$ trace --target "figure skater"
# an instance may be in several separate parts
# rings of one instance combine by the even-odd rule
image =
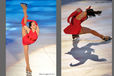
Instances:
[[[70,25],[65,28],[64,31],[66,34],[72,34],[72,39],[75,40],[79,38],[79,35],[84,34],[90,33],[96,36],[101,38],[102,39],[106,41],[109,40],[111,40],[111,37],[107,36],[105,36],[97,32],[96,31],[86,27],[82,27],[81,24],[82,22],[88,19],[88,17],[96,17],[94,16],[99,15],[103,12],[101,11],[93,11],[95,10],[91,9],[91,6],[90,6],[85,10],[87,11],[83,11],[79,8],[74,11],[68,18],[67,21]]]
[[[33,20],[28,20],[27,17],[28,17],[27,14],[27,4],[23,3],[21,3],[21,6],[23,9],[24,16],[21,23],[22,25],[22,41],[24,49],[24,52],[26,64],[26,72],[31,73],[32,73],[32,71],[30,67],[29,60],[28,52],[29,48],[29,45],[34,43],[37,39],[39,34],[39,28],[37,22]],[[28,28],[26,24],[27,24],[28,21],[29,22],[29,26]]]

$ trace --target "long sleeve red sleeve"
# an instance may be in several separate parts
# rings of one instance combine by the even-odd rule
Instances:
[[[76,11],[75,11],[68,17],[67,22],[70,23],[70,18],[76,15],[83,10],[79,9],[81,8],[77,8]]]
[[[26,26],[26,24],[24,22],[24,16],[21,22],[22,26]],[[38,26],[37,22],[33,20],[28,20],[27,18],[27,22],[29,22],[34,21],[36,25],[37,26]],[[27,17],[28,17],[28,16],[27,15]]]
[[[26,24],[24,22],[24,16],[21,22],[22,26],[26,26]]]
[[[77,11],[73,12],[67,19],[67,22],[70,23],[70,18],[77,14]]]

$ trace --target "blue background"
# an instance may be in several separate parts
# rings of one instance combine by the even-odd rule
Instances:
[[[55,33],[56,35],[56,0],[6,0],[6,45],[12,42],[17,38],[22,36],[21,33],[21,27],[22,29],[21,21],[24,15],[23,16],[23,11],[20,5],[20,3],[22,3],[23,2],[28,4],[28,7],[27,12],[29,17],[27,18],[29,19],[37,21],[38,24],[40,29],[40,34],[43,33]]]

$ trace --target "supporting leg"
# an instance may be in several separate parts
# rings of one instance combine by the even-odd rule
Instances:
[[[26,64],[26,71],[32,72],[31,71],[30,67],[29,62],[28,50],[29,46],[28,45],[24,45],[24,52]]]

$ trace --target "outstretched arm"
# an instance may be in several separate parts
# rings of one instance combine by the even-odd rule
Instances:
[[[77,14],[79,14],[77,13],[83,11],[79,8],[77,9],[75,9],[77,10],[70,14],[70,15],[67,20],[68,23],[72,22],[70,20],[71,16],[72,17]]]
[[[67,22],[70,23],[70,18],[78,12],[76,11],[72,13],[71,13],[69,17],[67,18]]]
[[[25,30],[29,33],[30,29],[31,28],[27,27],[26,22],[27,24],[27,17],[23,17],[22,21],[21,22],[21,23]]]

